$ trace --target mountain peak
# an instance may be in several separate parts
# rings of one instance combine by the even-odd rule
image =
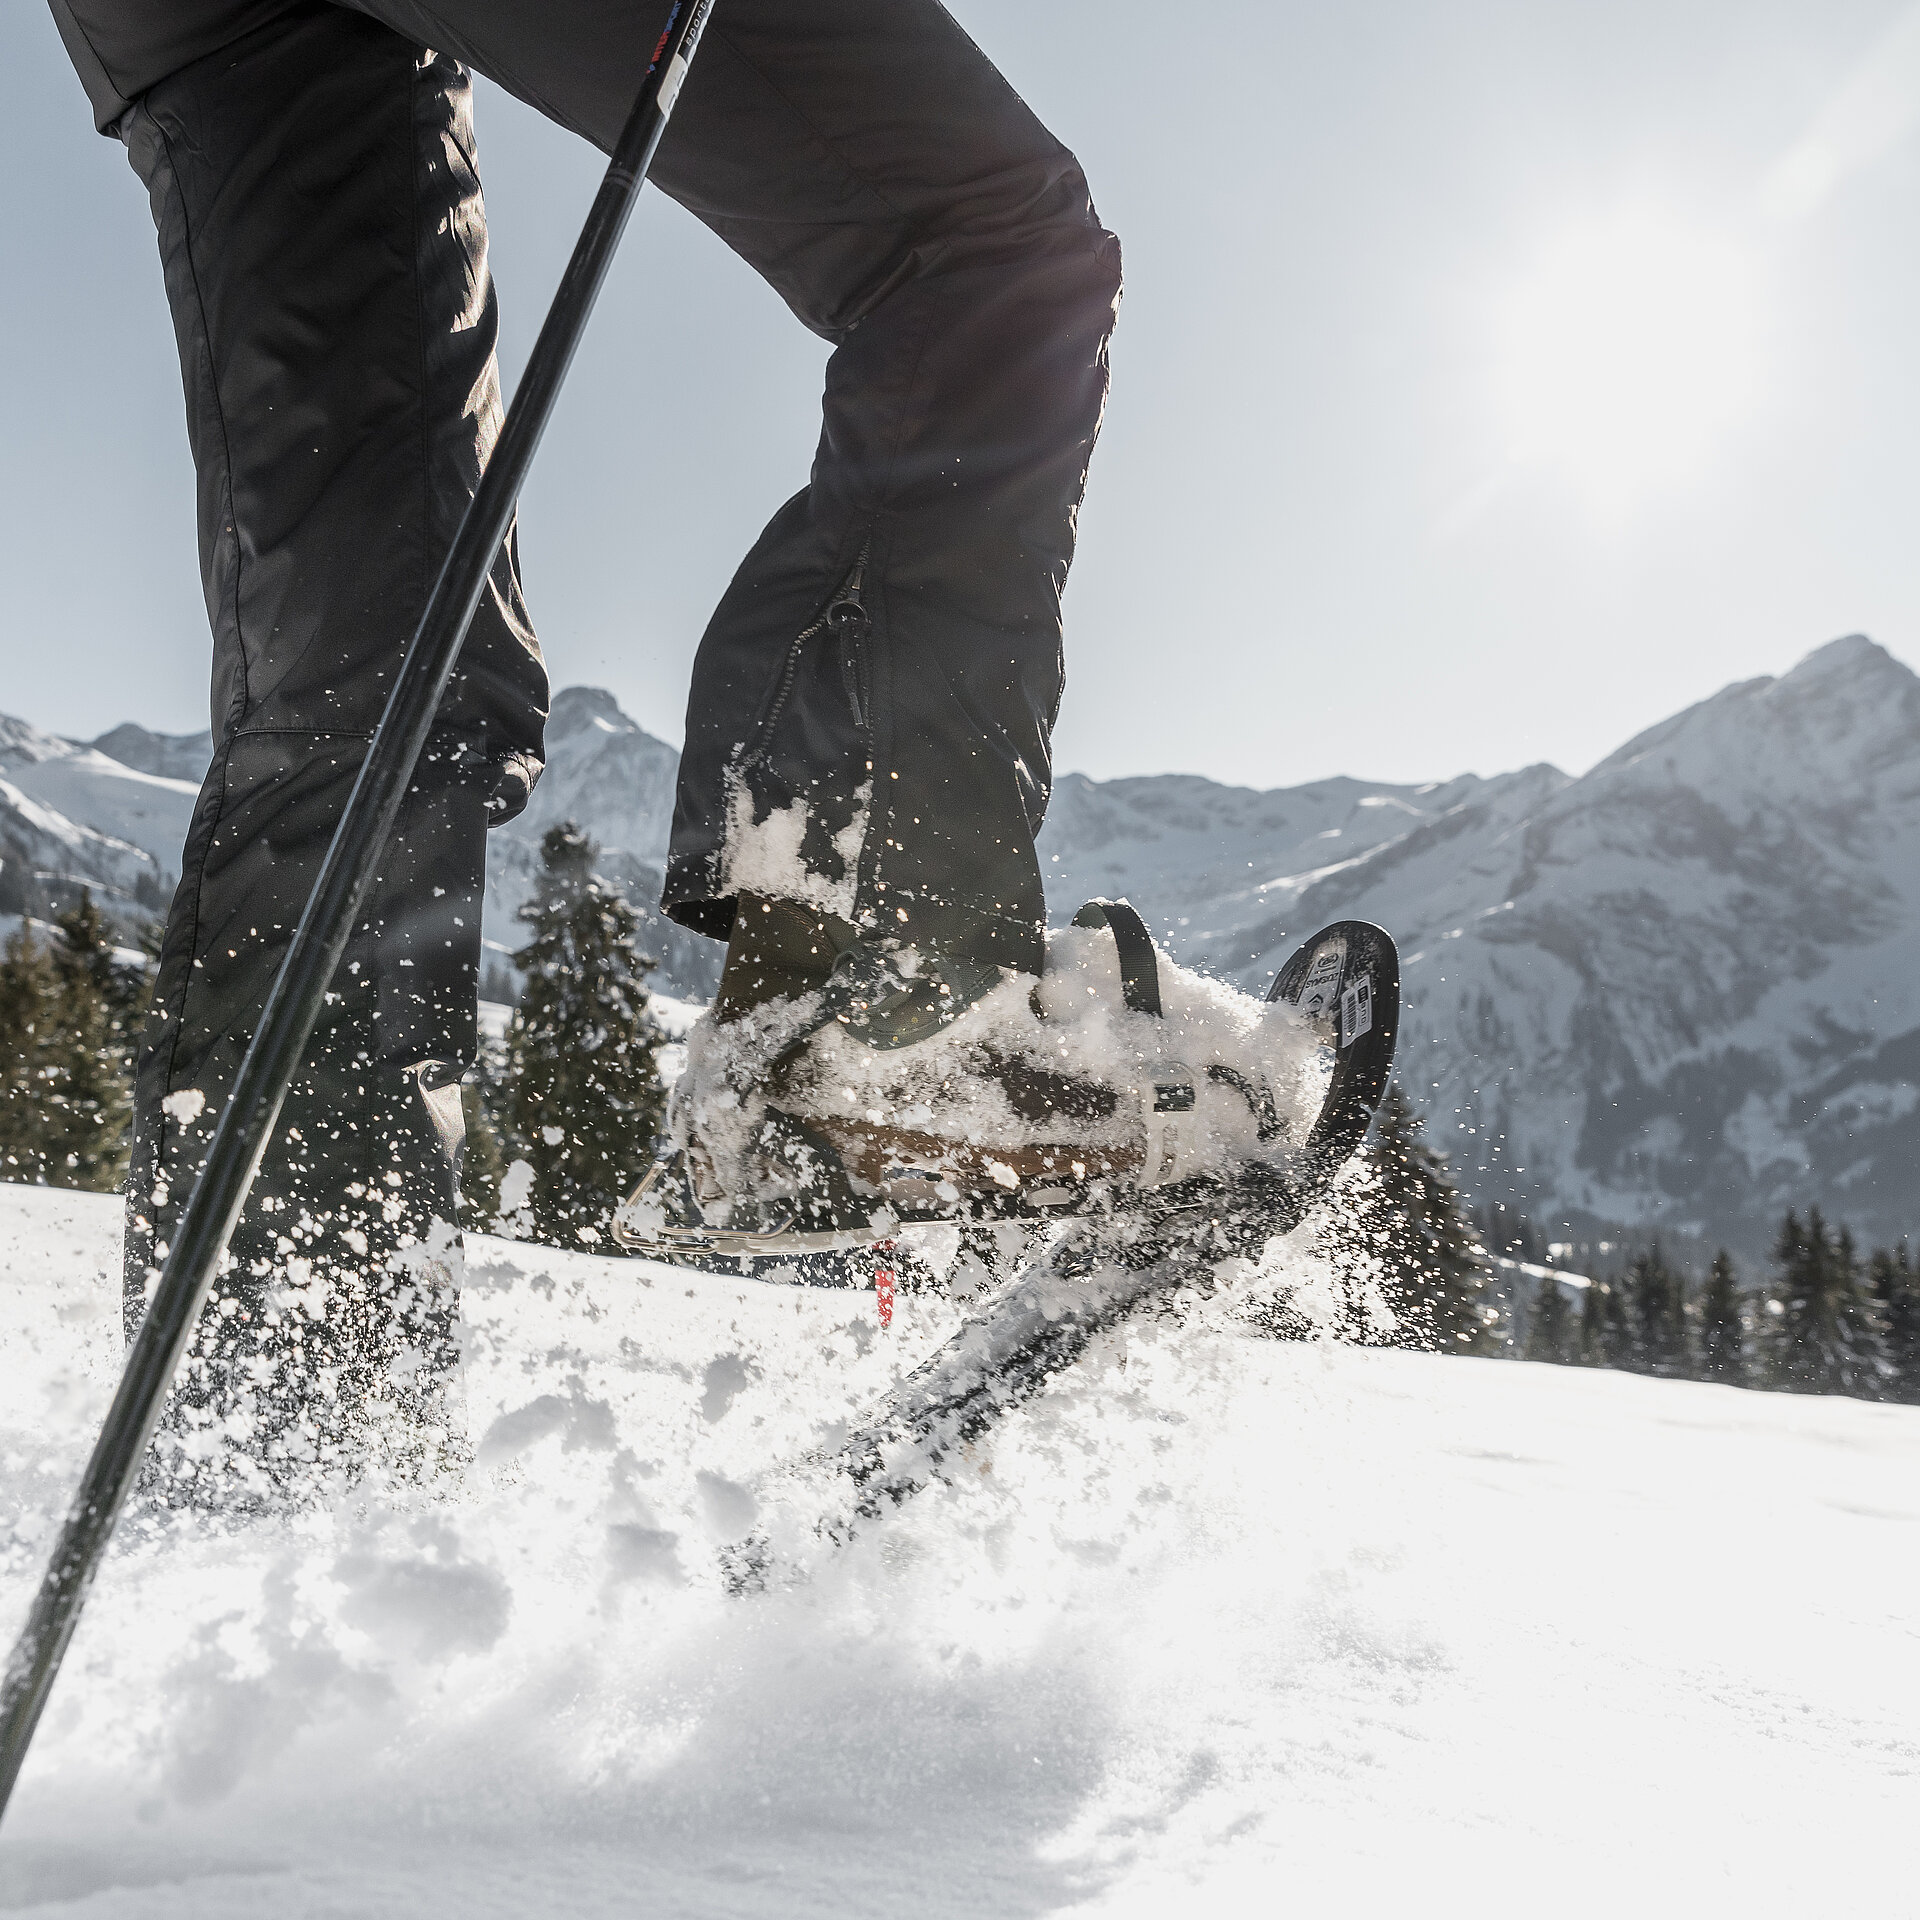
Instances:
[[[1904,689],[1915,685],[1920,677],[1864,633],[1854,633],[1832,640],[1806,655],[1776,683],[1781,690],[1811,690],[1834,682],[1868,682]]]
[[[72,744],[58,736],[49,734],[14,716],[0,714],[0,763],[35,764],[69,757],[75,750]]]
[[[172,735],[153,732],[133,722],[124,722],[90,742],[91,748],[139,772],[199,784],[205,775],[213,753],[211,732]]]
[[[1850,634],[1817,647],[1785,674],[1735,682],[1639,734],[1592,768],[1585,781],[1608,778],[1642,765],[1669,778],[1686,768],[1685,778],[1726,789],[1799,787],[1812,792],[1834,782],[1848,786],[1894,762],[1910,761],[1920,747],[1920,677],[1864,634]]]
[[[643,730],[621,708],[615,696],[606,689],[587,686],[574,686],[560,690],[553,698],[546,733],[549,740],[567,739],[591,728],[612,735],[637,733]]]

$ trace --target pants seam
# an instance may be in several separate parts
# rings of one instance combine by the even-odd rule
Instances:
[[[421,530],[417,608],[424,608],[433,585],[430,579],[432,532],[434,526],[430,418],[424,290],[421,270],[422,230],[420,142],[422,113],[421,57],[426,50],[415,48],[407,66],[406,163],[408,202],[410,210],[408,254],[413,293],[413,316],[419,423]]]
[[[241,621],[240,592],[242,553],[237,536],[237,518],[234,505],[232,444],[195,253],[192,225],[169,138],[157,117],[149,115],[164,153],[171,193],[178,207],[184,243],[184,256],[192,289],[198,326],[198,349],[206,359],[210,397],[220,436],[226,523],[221,538],[231,546],[233,561],[231,597],[231,612],[235,642],[239,655],[243,703],[251,670]]]
[[[885,512],[911,410],[911,398],[928,354],[938,317],[935,302],[929,301],[912,365],[900,389],[885,470],[872,515],[876,522]],[[862,892],[871,892],[874,916],[880,913],[885,848],[896,822],[896,804],[890,796],[881,806],[870,805],[856,876],[865,868],[867,886],[861,887],[856,879],[856,920]],[[877,700],[870,737],[875,759],[869,776],[876,789],[894,786],[885,776],[890,772],[895,747],[892,693],[893,661],[890,622],[883,622],[887,648],[886,683],[887,688],[886,765],[880,764]],[[877,572],[876,594],[885,615],[887,597],[884,567]],[[865,860],[868,847],[873,849],[871,863]],[[884,830],[875,834],[876,823]]]
[[[221,440],[222,492],[227,514],[220,538],[232,549],[231,617],[240,670],[234,705],[240,710],[227,714],[220,751],[220,791],[193,876],[193,906],[181,986],[170,1022],[164,1084],[170,1093],[201,926],[201,904],[206,856],[224,813],[230,761],[228,743],[244,710],[249,667],[241,623],[240,594],[241,554],[234,509],[232,448],[194,247],[193,226],[168,135],[157,117],[143,107],[164,158],[169,196],[180,223],[183,258],[193,297],[196,326],[195,350],[205,360],[211,405]]]

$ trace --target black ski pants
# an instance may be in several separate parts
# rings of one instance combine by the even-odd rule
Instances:
[[[1084,477],[1102,408],[1120,261],[1078,167],[934,0],[720,0],[654,169],[654,180],[764,274],[802,322],[835,344],[811,481],[775,516],[720,601],[695,665],[665,904],[685,924],[724,938],[737,889],[810,898],[882,936],[1038,971],[1044,908],[1033,843],[1050,790],[1049,736],[1062,686],[1060,607]],[[557,0],[52,0],[101,129],[123,138],[151,196],[185,380],[214,658],[215,753],[170,920],[137,1105],[131,1272],[141,1275],[180,1202],[444,551],[497,430],[492,296],[466,70],[484,74],[604,149],[616,138],[665,15],[663,1]],[[307,1247],[303,1218],[392,1243],[453,1212],[451,1082],[471,1059],[484,827],[514,809],[539,771],[546,682],[508,543],[275,1159],[236,1245],[236,1284]]]

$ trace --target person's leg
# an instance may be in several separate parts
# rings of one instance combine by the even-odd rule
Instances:
[[[1049,737],[1062,686],[1060,605],[1084,478],[1106,391],[1106,345],[1119,284],[1118,244],[1099,227],[1080,168],[934,0],[719,0],[655,166],[654,178],[760,270],[806,324],[837,344],[827,377],[825,426],[809,486],[782,508],[743,564],[707,630],[694,671],[665,903],[684,924],[726,938],[740,892],[793,899],[866,935],[1039,971],[1044,907],[1033,843],[1051,788]],[[665,8],[617,8],[592,0],[357,0],[408,35],[453,51],[553,117],[609,147],[628,110]]]
[[[800,857],[819,886],[787,887],[846,916],[863,934],[1039,972],[1045,908],[1033,845],[1051,789],[1050,735],[1062,685],[1060,601],[1088,459],[1099,425],[1119,267],[1117,245],[1099,227],[1079,168],[934,0],[846,0],[801,10],[748,0],[717,18],[719,58],[690,87],[660,179],[765,271],[807,323],[837,343],[827,378],[825,427],[809,487],[776,516],[721,601],[695,666],[669,884],[670,911],[717,932],[737,890],[778,891],[794,810],[807,808]],[[859,613],[807,632],[858,568]],[[737,157],[772,134],[776,169],[749,182]]]
[[[270,20],[144,85],[100,0],[77,0],[76,17],[109,54],[129,103],[116,124],[151,195],[185,379],[214,659],[215,756],[190,833],[138,1080],[128,1243],[128,1320],[135,1322],[451,535],[498,427],[494,313],[463,69],[359,15],[319,3],[247,10]],[[319,1381],[301,1419],[338,1439],[364,1400],[408,1399],[402,1376],[446,1365],[451,1301],[430,1275],[394,1276],[391,1257],[455,1215],[459,1071],[472,1060],[485,824],[518,804],[538,769],[546,682],[508,551],[500,557],[435,736],[239,1232],[183,1396],[215,1415],[241,1410],[270,1426]]]
[[[837,343],[813,483],[777,515],[722,602],[697,663],[667,902],[678,918],[717,936],[730,932],[738,893],[792,900],[879,937],[1037,970],[1044,905],[1032,845],[1050,785],[1048,739],[1061,685],[1059,606],[1080,492],[1105,390],[1105,343],[1118,286],[1117,245],[1098,227],[1079,170],[933,0],[723,0],[658,162],[656,178],[764,272],[804,321]],[[128,123],[179,113],[222,84],[256,87],[259,150],[299,137],[301,101],[325,104],[311,137],[324,164],[362,140],[362,161],[254,179],[245,140],[216,141],[223,162],[191,169],[214,189],[196,214],[164,139],[155,176],[200,458],[210,602],[242,640],[284,649],[278,623],[246,625],[255,543],[274,558],[302,546],[283,526],[241,532],[229,430],[239,421],[243,469],[263,447],[262,495],[300,473],[307,418],[225,408],[204,285],[244,290],[250,272],[270,318],[288,287],[338,249],[365,269],[370,222],[415,218],[384,250],[397,269],[426,251],[431,204],[377,191],[373,103],[347,97],[352,68],[313,41],[285,72],[272,55],[326,31],[327,8],[294,4],[226,53],[168,74],[139,99]],[[605,147],[617,136],[658,27],[648,11],[579,0],[367,0],[408,41],[452,50]],[[176,920],[158,1019],[182,1033],[193,962],[215,961],[244,1014],[249,931],[224,950],[202,937],[192,872]],[[315,285],[311,328],[287,345],[302,379],[366,360],[363,285]],[[330,526],[334,551],[379,572],[404,541],[370,537],[379,518]],[[421,381],[422,440],[474,426],[452,391]],[[224,754],[197,821],[189,866],[205,862],[228,804]],[[143,1113],[181,1083],[179,1049],[159,1046],[143,1079]],[[478,194],[438,210],[447,253],[475,244]],[[482,275],[467,343],[484,345],[490,310]],[[330,496],[344,510],[371,497],[361,476]],[[109,64],[109,89],[133,98],[135,77]],[[422,485],[426,515],[461,495]],[[344,384],[332,400],[352,419],[361,387]],[[242,298],[223,317],[244,341],[248,311]],[[496,600],[511,634],[513,595]],[[385,416],[364,444],[383,449]]]

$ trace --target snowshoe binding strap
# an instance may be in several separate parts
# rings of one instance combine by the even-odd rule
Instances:
[[[1131,1011],[1160,1018],[1162,1010],[1157,961],[1151,936],[1140,914],[1126,901],[1097,898],[1084,904],[1073,918],[1073,926],[1089,928],[1104,926],[1113,934],[1119,956],[1125,1005]]]
[[[791,1260],[795,1257],[870,1246],[875,1236],[864,1205],[853,1192],[833,1144],[781,1111],[769,1110],[769,1126],[778,1138],[778,1151],[791,1162],[805,1154],[811,1190],[781,1209],[763,1210],[750,1225],[713,1226],[704,1221],[683,1151],[655,1161],[610,1221],[611,1237],[623,1250],[656,1259],[700,1265],[711,1258]]]

